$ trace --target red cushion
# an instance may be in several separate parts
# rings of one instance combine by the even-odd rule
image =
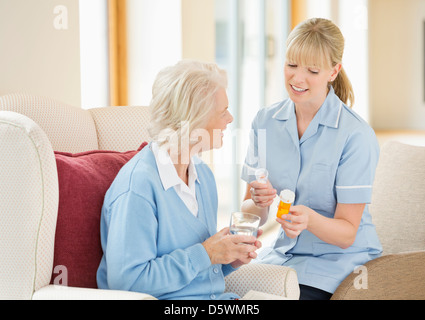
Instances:
[[[53,272],[51,280],[51,284],[61,284],[76,287],[97,288],[96,274],[102,255],[100,239],[100,216],[105,194],[122,166],[148,143],[144,142],[138,150],[123,152],[97,150],[75,154],[59,152],[55,152],[58,173],[59,187],[59,205],[55,239]]]

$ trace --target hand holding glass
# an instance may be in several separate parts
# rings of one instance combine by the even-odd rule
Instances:
[[[230,229],[230,233],[237,235],[244,235],[253,236],[257,237],[257,234],[260,222],[260,217],[256,215],[251,214],[242,212],[235,212],[231,214]]]

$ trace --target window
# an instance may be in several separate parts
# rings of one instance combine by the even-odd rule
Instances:
[[[230,104],[229,108],[234,117],[234,121],[226,133],[223,148],[214,151],[214,171],[219,191],[219,228],[227,225],[230,212],[239,210],[247,185],[239,178],[247,149],[249,131],[251,127],[251,122],[260,108],[283,99],[286,95],[283,82],[284,43],[289,31],[289,1],[273,0],[258,1],[254,0],[216,0],[216,62],[228,72],[229,80],[228,95]]]
[[[103,0],[93,0],[89,1],[79,1],[80,43],[81,86],[81,104],[84,109],[96,107],[104,107],[110,104],[109,98],[108,49],[108,14],[107,1]]]

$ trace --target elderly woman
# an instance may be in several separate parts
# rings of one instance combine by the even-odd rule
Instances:
[[[98,288],[105,288],[144,292],[161,299],[231,299],[238,298],[234,293],[224,293],[224,276],[257,256],[255,252],[261,245],[254,236],[229,235],[228,227],[217,233],[217,193],[215,180],[210,168],[197,157],[198,152],[221,147],[223,132],[233,119],[229,111],[226,91],[227,81],[226,74],[215,65],[191,61],[183,61],[174,66],[166,68],[159,73],[154,84],[151,105],[152,124],[150,131],[153,141],[124,166],[115,179],[105,196],[101,219],[101,241],[104,254],[97,273]]]

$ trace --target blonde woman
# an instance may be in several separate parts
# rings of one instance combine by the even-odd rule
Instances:
[[[277,220],[282,226],[273,247],[264,249],[259,258],[262,263],[267,263],[291,266],[297,270],[301,292],[300,299],[329,299],[342,280],[358,266],[379,256],[382,250],[367,205],[371,200],[372,185],[379,154],[379,147],[374,132],[365,121],[350,108],[355,101],[351,84],[342,66],[344,39],[338,27],[327,19],[310,19],[297,26],[291,33],[287,41],[286,63],[284,69],[285,83],[289,98],[259,111],[252,124],[253,137],[241,177],[248,183],[242,210],[258,214],[265,221],[274,198],[285,188],[295,192],[296,198],[289,214]],[[253,172],[257,167],[265,167],[269,172],[269,180],[266,185],[254,181]],[[265,135],[258,134],[262,130],[266,131]]]
[[[230,235],[227,227],[217,233],[217,192],[214,177],[209,167],[196,156],[201,151],[221,147],[223,132],[234,119],[229,111],[226,91],[227,81],[225,72],[215,65],[191,61],[182,61],[174,66],[166,68],[159,73],[153,86],[151,106],[152,124],[150,131],[153,141],[122,168],[105,196],[101,219],[101,241],[104,254],[97,273],[98,288],[118,289],[148,293],[160,299],[233,299],[238,297],[231,293],[224,293],[224,276],[256,257],[255,251],[262,245],[253,236]]]

